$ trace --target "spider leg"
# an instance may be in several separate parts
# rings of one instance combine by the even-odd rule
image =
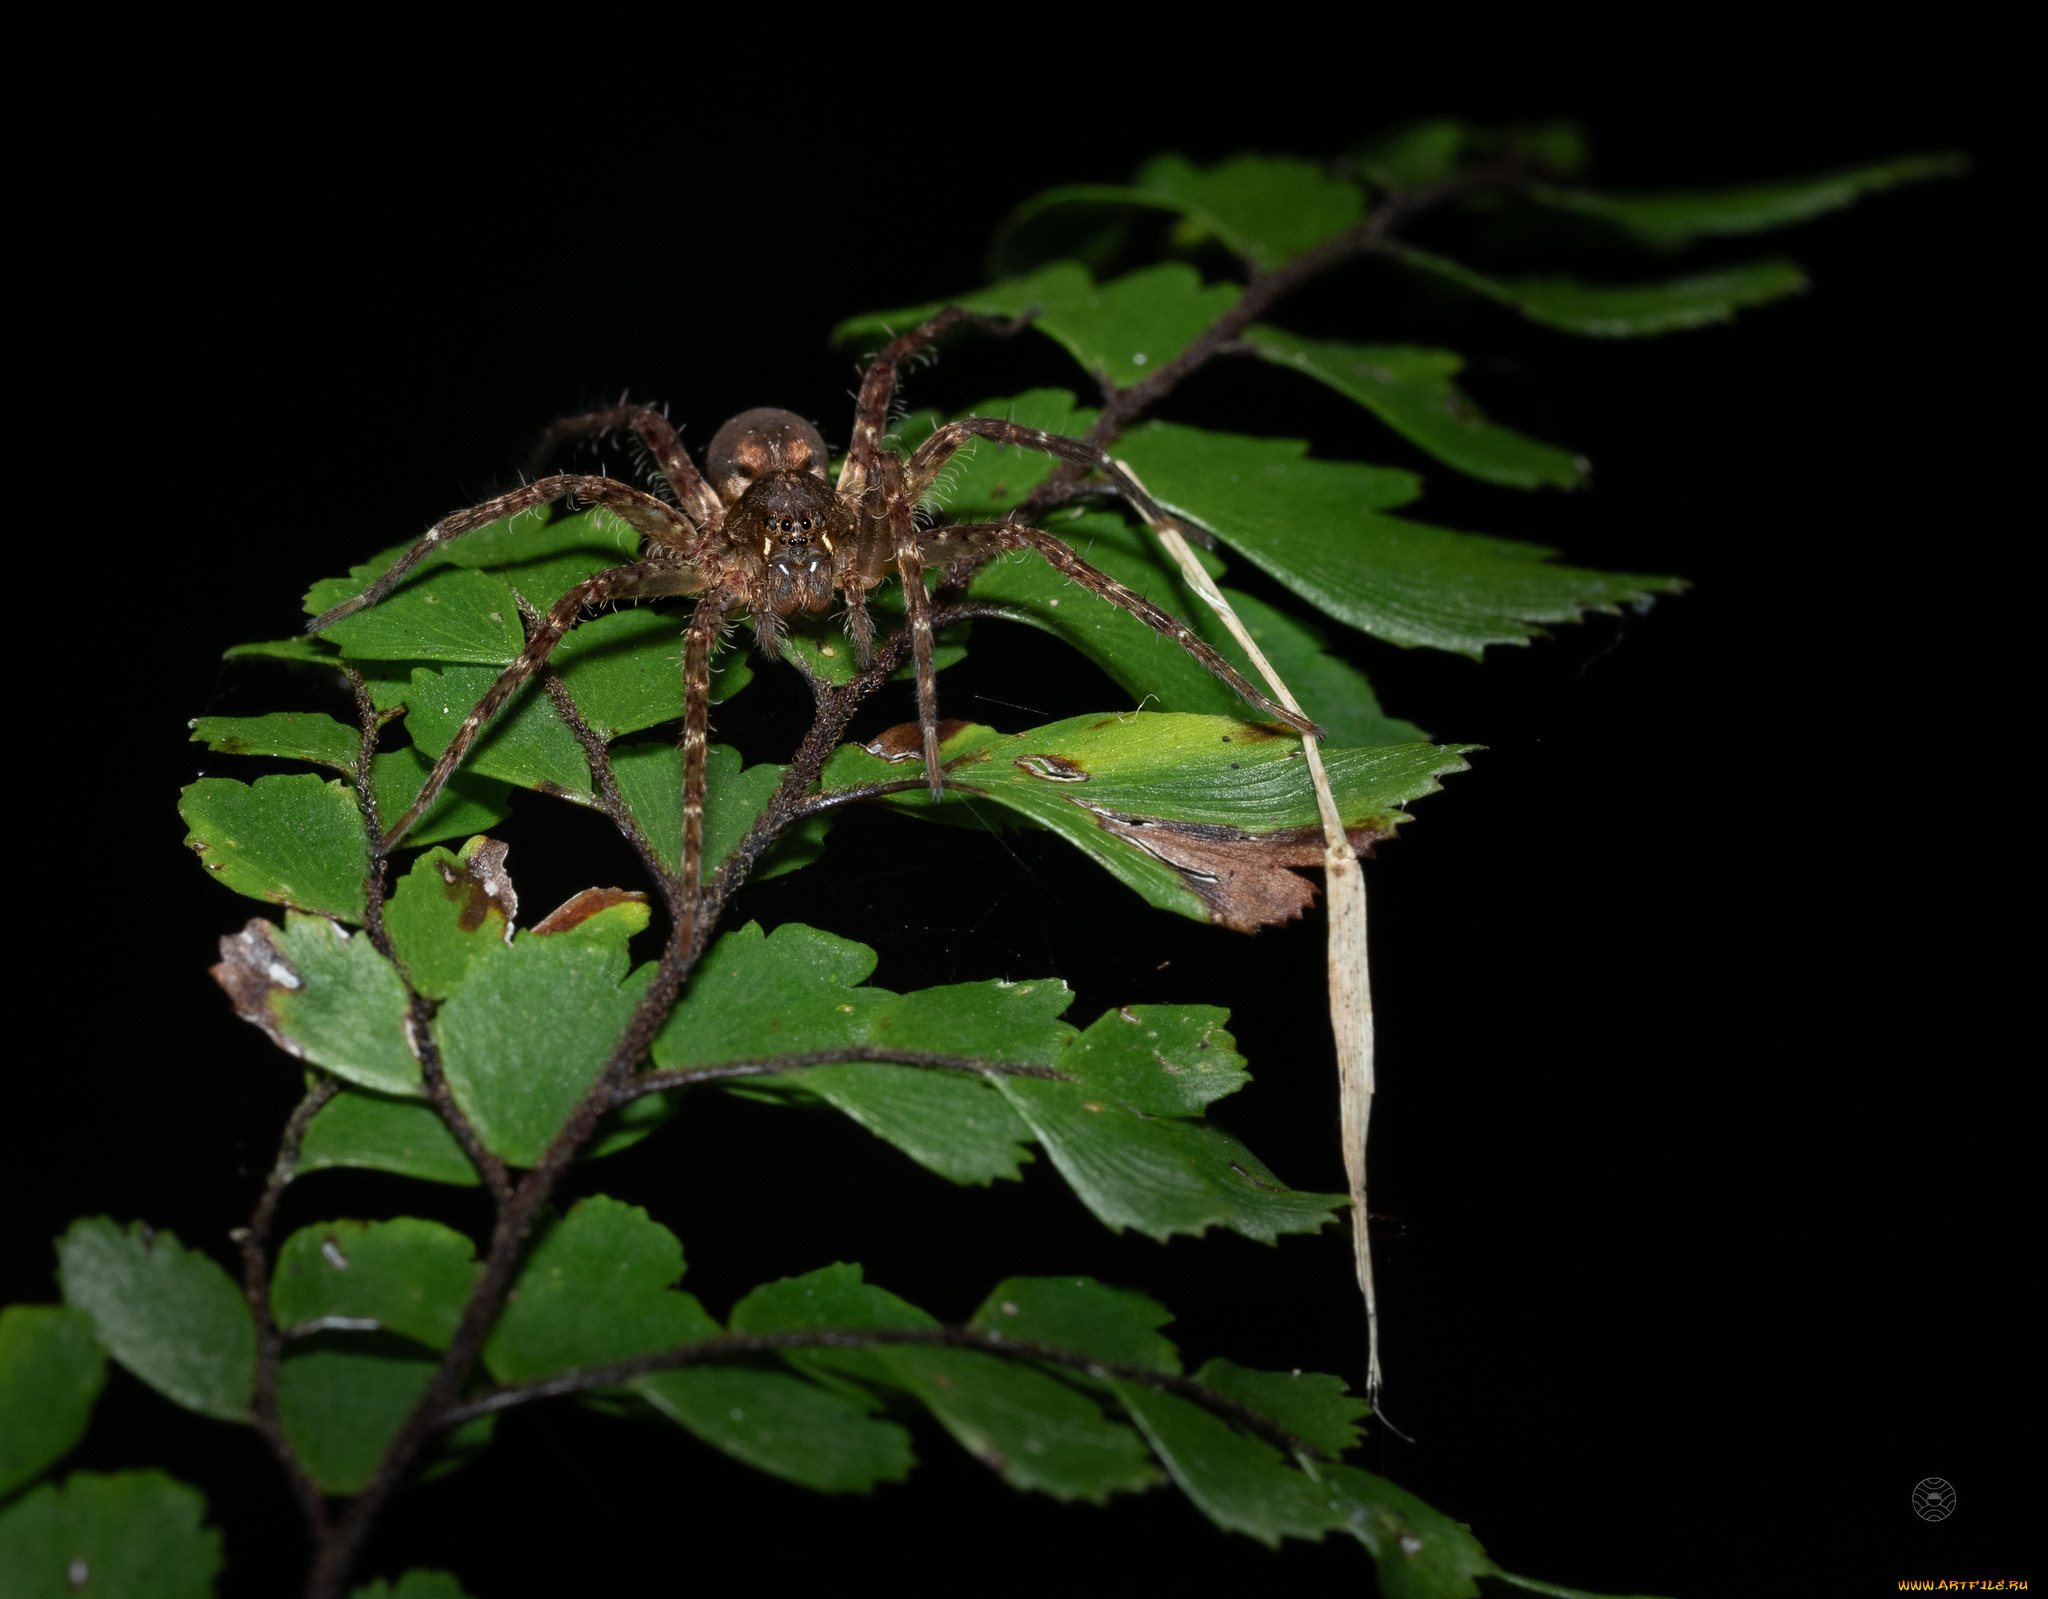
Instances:
[[[951,305],[908,333],[892,341],[873,358],[865,374],[857,405],[853,434],[836,488],[842,496],[858,502],[867,491],[887,423],[900,363],[958,326],[972,325],[1007,334],[1024,326],[1027,318],[1012,319],[970,312]]]
[[[609,509],[642,534],[686,560],[695,554],[700,542],[698,534],[676,510],[654,496],[604,476],[566,474],[547,477],[442,519],[362,593],[309,621],[304,631],[313,635],[354,613],[379,603],[426,555],[456,538],[514,514],[572,495],[584,502]]]
[[[943,783],[938,747],[935,671],[932,658],[931,606],[923,576],[924,560],[914,514],[914,501],[902,492],[901,465],[893,453],[884,453],[878,460],[886,502],[895,562],[902,580],[911,627],[923,755],[929,790],[934,801],[943,797]]]
[[[707,784],[707,749],[711,653],[722,628],[728,603],[722,592],[713,590],[700,601],[685,635],[684,658],[685,698],[682,891],[682,944],[688,949],[695,936],[695,922],[702,873],[703,813]]]
[[[385,833],[378,849],[388,853],[431,805],[484,728],[549,657],[585,606],[619,599],[672,596],[692,592],[704,586],[705,578],[693,567],[674,561],[647,561],[614,568],[570,589],[548,612],[520,654],[467,715],[446,750],[442,753],[413,804]],[[708,653],[705,668],[708,683]]]
[[[545,465],[562,443],[585,437],[598,436],[629,426],[639,435],[686,512],[700,527],[712,524],[722,506],[682,446],[678,433],[662,414],[647,407],[622,402],[618,407],[556,420],[547,430],[535,453],[535,470]]]
[[[1162,635],[1173,639],[1198,663],[1251,704],[1306,735],[1320,736],[1321,729],[1297,710],[1281,704],[1261,692],[1183,622],[1084,560],[1059,538],[1036,528],[1008,523],[986,523],[945,527],[926,531],[919,537],[919,559],[928,566],[949,566],[963,558],[982,557],[1008,549],[1034,549],[1056,569],[1101,598],[1133,614]]]
[[[916,502],[922,500],[951,456],[972,438],[985,438],[1051,455],[1101,470],[1112,478],[1118,491],[1151,527],[1173,520],[1124,464],[1096,445],[996,418],[970,417],[941,425],[905,462],[906,490]]]

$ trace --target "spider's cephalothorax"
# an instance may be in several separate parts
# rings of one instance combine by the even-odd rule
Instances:
[[[718,431],[706,452],[706,473],[726,507],[720,528],[739,567],[760,567],[744,586],[764,648],[775,653],[778,618],[795,612],[820,613],[829,609],[845,574],[851,572],[859,554],[859,519],[827,484],[827,450],[817,430],[791,412],[758,407],[733,418]]]
[[[880,446],[901,362],[970,316],[952,308],[886,347],[869,366],[860,392],[851,442],[836,485],[827,481],[827,448],[817,429],[790,412],[762,407],[730,419],[711,440],[701,474],[664,416],[631,404],[555,423],[543,446],[631,427],[648,450],[675,503],[602,476],[558,473],[444,519],[360,595],[313,620],[312,633],[380,601],[437,546],[508,516],[567,497],[610,510],[644,537],[641,558],[598,574],[571,589],[532,628],[526,647],[463,721],[408,811],[389,825],[380,848],[390,850],[432,803],[484,728],[543,664],[587,607],[636,598],[700,596],[685,636],[683,903],[694,908],[701,870],[711,650],[730,613],[749,612],[767,653],[778,653],[781,617],[823,613],[841,596],[856,657],[864,666],[872,653],[873,625],[865,597],[893,575],[902,579],[917,678],[922,755],[932,796],[942,793],[930,604],[923,573],[934,566],[958,574],[1005,550],[1033,550],[1077,584],[1146,621],[1262,711],[1311,735],[1315,725],[1259,691],[1179,620],[1090,565],[1052,534],[1015,522],[921,526],[916,513],[948,459],[977,437],[1053,455],[1100,472],[1102,492],[1119,494],[1155,529],[1169,520],[1127,469],[1094,445],[991,418],[966,418],[938,427],[907,459]]]

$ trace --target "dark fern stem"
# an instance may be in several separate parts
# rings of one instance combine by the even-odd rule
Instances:
[[[482,1141],[448,1088],[429,1027],[435,1007],[412,987],[383,927],[388,850],[370,774],[382,723],[361,677],[351,670],[361,733],[354,777],[366,835],[364,891],[368,937],[406,983],[410,1006],[408,1032],[433,1107],[478,1170],[494,1205],[494,1221],[482,1271],[433,1376],[361,1491],[343,1506],[329,1505],[277,1424],[276,1383],[280,1334],[269,1311],[268,1245],[278,1202],[310,1119],[339,1086],[319,1075],[284,1129],[271,1177],[246,1229],[239,1230],[245,1289],[260,1338],[255,1424],[281,1462],[305,1513],[313,1548],[306,1599],[339,1599],[376,1521],[424,1449],[443,1430],[476,1416],[673,1367],[788,1349],[922,1342],[969,1348],[1142,1384],[1180,1395],[1298,1457],[1321,1453],[1236,1402],[1188,1379],[960,1328],[825,1331],[767,1337],[725,1337],[609,1367],[465,1398],[478,1358],[513,1286],[535,1223],[604,1116],[630,1098],[698,1083],[862,1059],[989,1074],[1058,1075],[999,1063],[880,1050],[726,1062],[701,1068],[642,1074],[638,1069],[735,895],[765,853],[791,825],[825,810],[928,786],[973,791],[946,776],[813,793],[821,772],[861,704],[907,659],[917,641],[909,624],[877,645],[859,675],[840,687],[811,677],[816,714],[773,796],[709,882],[700,887],[667,870],[620,795],[604,738],[587,724],[552,671],[542,673],[546,690],[584,749],[601,805],[649,873],[668,911],[670,932],[653,977],[594,1082],[535,1166],[516,1180]],[[1438,205],[1478,189],[1513,187],[1526,173],[1522,162],[1504,162],[1425,189],[1387,195],[1359,225],[1274,271],[1255,271],[1237,302],[1176,357],[1136,386],[1110,390],[1088,440],[1091,460],[1065,459],[1011,518],[1028,524],[1068,498],[1130,491],[1100,466],[1105,448],[1199,367],[1234,350],[1246,328],[1281,298],[1347,259],[1388,250],[1397,227]],[[680,518],[670,507],[606,479],[577,479],[579,497],[609,506],[650,536],[673,541]],[[997,609],[957,601],[969,573],[962,564],[918,617],[930,634]],[[625,407],[664,468],[689,462],[656,414]],[[1022,325],[962,315],[954,320],[1007,333]],[[505,508],[493,501],[464,517],[494,520]],[[529,638],[549,620],[527,615]],[[887,418],[862,417],[876,437]],[[539,503],[532,488],[513,498]]]

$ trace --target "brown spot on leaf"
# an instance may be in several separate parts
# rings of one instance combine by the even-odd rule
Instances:
[[[862,746],[872,755],[886,762],[897,763],[922,758],[922,734],[919,722],[912,721],[893,725]],[[971,724],[963,720],[942,718],[937,725],[938,740],[941,746]]]
[[[1208,904],[1210,920],[1238,931],[1250,932],[1298,918],[1314,900],[1316,887],[1293,869],[1323,865],[1323,841],[1320,828],[1307,827],[1254,835],[1232,827],[1123,815],[1089,807],[1102,828],[1178,870],[1184,882]],[[1372,842],[1388,834],[1365,826],[1348,830],[1353,847],[1369,855]]]
[[[1056,754],[1031,754],[1014,759],[1013,764],[1029,774],[1046,780],[1067,783],[1082,783],[1090,780],[1091,774],[1077,762]]]
[[[510,845],[486,838],[452,865],[444,862],[441,868],[445,895],[460,906],[457,925],[466,933],[476,933],[494,907],[509,925],[517,916],[518,900],[505,865]]]
[[[628,891],[615,888],[589,888],[571,897],[529,930],[536,937],[569,931],[597,914],[623,903],[646,903],[648,895],[639,891]]]
[[[238,1016],[263,1030],[279,1047],[294,1057],[303,1057],[301,1047],[285,1035],[270,1002],[273,994],[302,987],[302,978],[275,942],[276,924],[262,918],[251,918],[241,933],[219,939],[221,959],[209,972],[229,997]]]

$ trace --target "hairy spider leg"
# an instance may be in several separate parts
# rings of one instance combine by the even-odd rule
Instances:
[[[693,566],[677,561],[654,560],[613,568],[572,588],[555,603],[516,659],[468,713],[407,812],[387,829],[378,849],[389,852],[432,803],[466,755],[483,729],[551,655],[585,607],[621,599],[666,597],[692,593],[705,586],[705,579]],[[702,667],[708,691],[708,654]],[[696,701],[686,698],[686,711]],[[686,685],[689,664],[686,646]]]
[[[928,788],[934,801],[943,797],[943,779],[938,750],[936,690],[930,603],[923,576],[924,565],[914,513],[915,499],[904,492],[901,462],[894,452],[881,452],[876,463],[887,504],[894,557],[903,585],[912,633],[922,745]]]
[[[685,635],[684,658],[685,709],[681,919],[681,941],[687,949],[694,938],[702,873],[703,813],[707,789],[707,754],[711,653],[723,626],[729,603],[723,591],[712,589],[700,600]]]
[[[908,333],[893,340],[874,357],[866,371],[857,403],[853,433],[837,485],[840,495],[858,501],[866,494],[889,417],[900,363],[957,327],[970,325],[1007,336],[1025,326],[1032,312],[1014,319],[971,312],[957,306],[948,306]]]
[[[563,474],[548,477],[443,518],[359,595],[328,610],[305,625],[307,634],[316,634],[344,618],[380,603],[425,556],[455,539],[507,517],[568,496],[612,511],[637,531],[686,561],[697,556],[700,536],[682,515],[658,498],[607,477],[579,474]]]
[[[1248,702],[1304,734],[1320,737],[1320,728],[1297,710],[1279,703],[1260,691],[1179,619],[1087,562],[1055,535],[1026,525],[1003,522],[953,525],[925,531],[919,536],[920,558],[927,566],[946,567],[964,558],[982,558],[1009,549],[1033,549],[1054,568],[1099,597],[1133,614],[1164,636],[1172,639],[1204,668]]]
[[[624,403],[610,409],[559,419],[546,430],[533,458],[536,471],[546,465],[560,445],[575,439],[599,436],[630,426],[648,449],[656,465],[677,496],[682,509],[701,527],[714,526],[723,506],[692,461],[673,426],[659,412],[647,407]]]

